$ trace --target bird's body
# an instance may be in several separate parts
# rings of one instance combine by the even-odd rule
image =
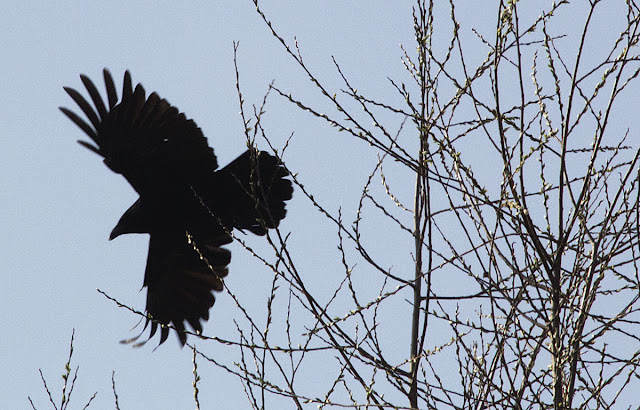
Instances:
[[[285,177],[289,174],[275,156],[251,148],[220,171],[213,150],[196,124],[154,93],[145,98],[145,92],[140,83],[133,89],[129,72],[125,73],[122,99],[118,100],[116,88],[109,71],[103,70],[108,100],[106,106],[92,81],[82,74],[82,80],[95,106],[95,110],[80,93],[70,88],[64,88],[88,118],[89,124],[67,108],[60,109],[96,143],[78,142],[103,157],[106,165],[115,172],[123,175],[141,197],[125,212],[111,234],[110,239],[129,233],[149,233],[150,241],[144,284],[148,288],[146,309],[148,313],[147,324],[151,323],[151,339],[159,326],[172,324],[182,344],[186,342],[185,321],[199,334],[202,330],[201,321],[209,319],[209,310],[216,301],[212,291],[222,291],[231,252],[221,247],[232,240],[230,234],[233,229],[247,230],[263,236],[269,228],[275,228],[286,215],[285,202],[292,197],[292,183]],[[170,329],[162,326],[160,344],[166,340]]]

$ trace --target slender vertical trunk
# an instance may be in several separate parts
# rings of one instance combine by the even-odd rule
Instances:
[[[427,68],[427,55],[426,50],[427,45],[428,17],[430,8],[424,2],[420,2],[418,8],[419,14],[416,20],[416,37],[418,42],[419,62],[419,74],[421,93],[420,112],[416,122],[419,128],[419,137],[418,168],[416,174],[416,181],[414,203],[414,241],[415,263],[413,287],[413,308],[411,330],[411,366],[410,370],[411,376],[411,383],[409,395],[409,401],[412,409],[418,409],[418,396],[417,391],[420,362],[420,356],[425,338],[427,323],[429,293],[430,289],[426,289],[425,305],[424,310],[425,316],[421,323],[422,289],[422,283],[424,279],[423,258],[423,249],[426,227],[430,219],[429,206],[427,170],[428,136],[427,107],[428,101]]]
[[[421,293],[423,276],[422,261],[422,246],[424,237],[424,233],[422,229],[422,217],[424,206],[423,186],[424,176],[424,169],[423,165],[424,161],[424,141],[420,145],[419,161],[420,165],[417,171],[415,192],[414,211],[414,224],[415,266],[413,288],[414,292],[413,303],[411,343],[411,350],[410,354],[411,360],[411,386],[409,395],[410,405],[412,409],[417,409],[417,379],[420,360],[418,356],[418,350],[420,335],[420,309],[422,301]]]

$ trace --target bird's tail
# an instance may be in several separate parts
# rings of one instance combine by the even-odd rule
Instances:
[[[245,229],[259,235],[264,235],[269,228],[277,227],[279,223],[286,215],[285,202],[292,198],[293,189],[291,181],[286,178],[289,174],[278,159],[267,152],[254,150],[248,150],[225,167],[214,174],[215,198],[210,198],[210,203],[214,214],[219,217],[224,225],[230,228]]]

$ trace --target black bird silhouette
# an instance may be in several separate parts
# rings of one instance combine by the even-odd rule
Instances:
[[[276,157],[252,147],[219,171],[215,154],[197,124],[155,93],[145,98],[145,90],[139,83],[133,90],[130,73],[125,71],[122,98],[119,102],[111,73],[104,69],[108,107],[103,101],[94,83],[85,75],[79,76],[95,106],[95,110],[81,94],[72,88],[64,88],[86,116],[88,123],[66,107],[60,107],[61,111],[88,135],[95,144],[77,141],[82,145],[104,158],[104,163],[113,171],[123,175],[140,196],[123,215],[111,233],[110,239],[129,233],[150,233],[149,249],[143,287],[148,287],[146,309],[148,314],[145,326],[151,325],[150,338],[135,345],[142,345],[152,338],[161,324],[160,346],[167,339],[169,332],[167,325],[172,324],[183,346],[186,342],[185,321],[198,333],[202,332],[202,322],[209,319],[209,310],[215,302],[213,291],[222,291],[231,253],[221,246],[232,242],[231,229],[248,230],[257,235],[266,235],[268,228],[275,228],[286,215],[285,202],[292,197],[293,188],[288,173]],[[134,342],[140,336],[123,342]]]

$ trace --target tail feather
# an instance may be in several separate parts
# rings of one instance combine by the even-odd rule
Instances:
[[[291,181],[287,179],[288,173],[276,157],[264,151],[248,150],[214,175],[213,191],[220,196],[210,198],[214,214],[220,217],[223,223],[229,228],[246,229],[258,235],[265,235],[268,229],[277,227],[286,214],[285,201],[291,199],[293,191]]]

